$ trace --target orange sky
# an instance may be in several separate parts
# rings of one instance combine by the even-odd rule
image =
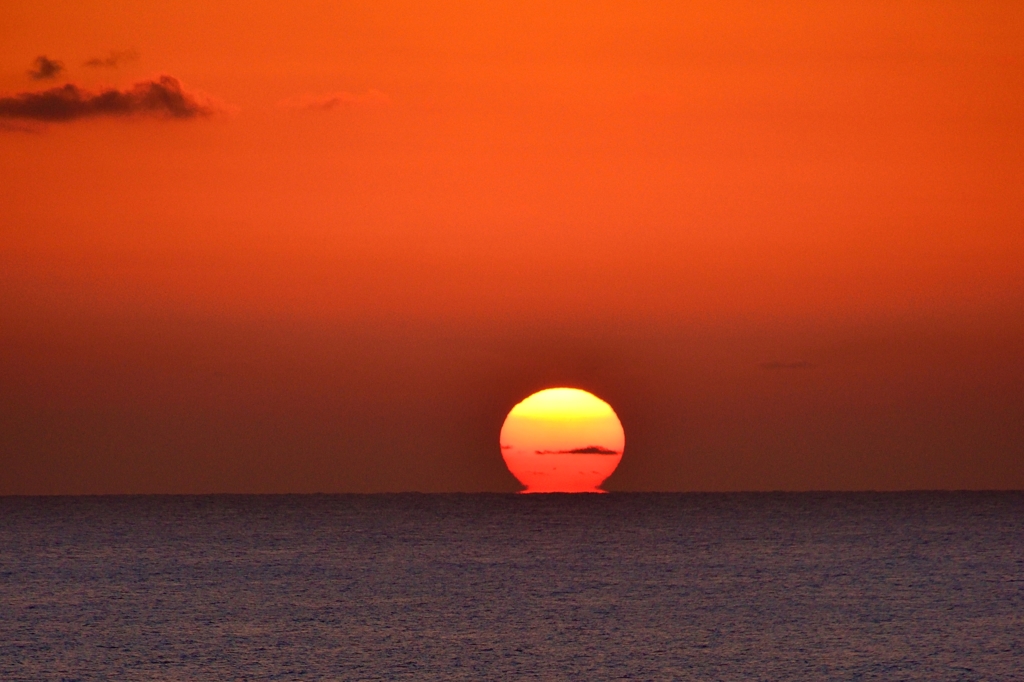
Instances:
[[[561,3],[7,2],[0,16],[0,493],[426,490],[515,490],[496,445],[507,409],[536,389],[567,384],[598,392],[622,417],[631,448],[606,488],[679,490],[1024,487],[1024,11],[1017,3]],[[179,120],[151,110],[54,122],[10,113],[23,95],[72,84],[84,94],[155,81],[175,77],[202,112]],[[51,75],[38,72],[40,55],[64,66]]]

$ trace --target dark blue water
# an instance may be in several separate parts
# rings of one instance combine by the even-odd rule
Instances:
[[[587,496],[424,495],[273,497],[0,498],[0,680],[220,680],[478,679],[885,680],[1024,680],[1024,493],[904,494],[601,495]]]

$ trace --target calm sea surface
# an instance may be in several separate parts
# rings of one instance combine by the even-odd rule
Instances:
[[[462,679],[899,680],[1024,680],[1024,493],[897,494],[602,495],[584,496],[445,495],[201,497],[0,498],[0,680],[259,680]]]

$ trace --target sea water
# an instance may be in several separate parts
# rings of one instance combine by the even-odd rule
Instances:
[[[1024,493],[864,494],[759,494],[455,495],[0,498],[0,680],[605,680],[1024,680]]]

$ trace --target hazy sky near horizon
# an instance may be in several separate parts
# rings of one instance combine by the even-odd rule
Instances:
[[[9,2],[0,7],[0,494],[516,490],[497,445],[506,411],[533,391],[563,384],[591,390],[616,408],[626,432],[625,456],[606,488],[625,490],[1024,488],[1024,8],[1014,2],[492,2]]]

